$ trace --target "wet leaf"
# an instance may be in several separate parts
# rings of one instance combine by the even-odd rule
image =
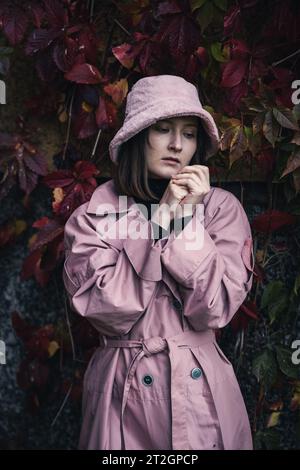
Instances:
[[[277,375],[277,365],[275,356],[274,352],[268,349],[266,349],[253,360],[252,370],[259,383],[261,383],[268,389],[275,383]]]

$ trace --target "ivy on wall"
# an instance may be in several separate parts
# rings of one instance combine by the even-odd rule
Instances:
[[[255,278],[252,291],[231,322],[230,327],[235,334],[238,357],[243,354],[245,331],[254,331],[257,325],[263,324],[266,331],[266,340],[253,359],[253,373],[259,386],[255,412],[251,420],[257,448],[274,446],[274,431],[286,406],[300,416],[300,371],[292,362],[291,338],[285,332],[299,320],[299,302],[300,270],[286,286],[283,278],[275,279],[270,276],[270,267],[291,255],[289,245],[278,241],[277,234],[289,234],[299,248],[300,180],[300,109],[297,99],[296,79],[300,77],[300,29],[300,4],[295,0],[278,1],[246,0],[139,0],[131,1],[55,0],[3,1],[0,6],[0,77],[4,83],[10,79],[10,64],[16,53],[28,61],[35,78],[31,98],[24,103],[24,113],[15,115],[14,132],[0,131],[0,199],[6,198],[13,186],[18,185],[24,193],[23,205],[28,206],[38,184],[51,188],[52,216],[45,216],[34,222],[35,233],[28,241],[29,255],[24,259],[21,277],[23,281],[33,276],[38,284],[45,287],[56,269],[62,269],[64,258],[63,235],[65,222],[77,206],[89,200],[101,176],[110,175],[111,165],[108,155],[108,143],[122,123],[125,98],[131,86],[141,77],[165,73],[183,76],[198,87],[200,98],[217,123],[221,136],[220,150],[208,163],[212,180],[219,184],[225,181],[264,181],[269,189],[270,201],[268,209],[253,219],[252,226],[255,244]],[[18,373],[18,385],[27,392],[30,412],[38,412],[51,385],[53,373],[62,354],[75,358],[75,344],[81,347],[85,361],[81,367],[76,367],[72,381],[61,376],[59,390],[76,401],[81,399],[82,378],[86,363],[97,344],[97,334],[86,321],[69,311],[66,303],[66,320],[57,324],[33,326],[24,321],[18,312],[12,312],[12,322],[16,333],[24,343],[26,352]],[[48,116],[57,120],[64,136],[59,153],[45,155],[37,142],[36,128],[30,124],[32,117]],[[29,228],[26,221],[11,218],[0,229],[0,246],[4,247]],[[280,394],[286,385],[292,397],[287,405]],[[268,402],[268,392],[275,388],[279,394],[276,402]],[[285,203],[277,208],[277,196],[280,192]],[[267,417],[261,422],[258,417],[262,415]]]

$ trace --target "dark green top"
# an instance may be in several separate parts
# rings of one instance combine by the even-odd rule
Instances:
[[[177,218],[171,220],[168,230],[165,229],[161,226],[152,221],[151,222],[153,228],[154,234],[154,239],[160,239],[168,236],[174,229],[177,236],[193,216],[189,214],[189,216]],[[152,192],[157,195],[160,200],[164,193],[168,185],[170,180],[161,178],[162,179],[149,178],[148,181],[149,186]],[[145,200],[140,198],[134,197],[135,202],[145,205],[147,208],[148,212],[147,216],[149,221],[151,217],[151,204],[158,204],[159,201],[153,199]]]

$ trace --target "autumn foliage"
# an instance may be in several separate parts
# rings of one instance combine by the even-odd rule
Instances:
[[[108,143],[122,122],[126,95],[131,87],[140,77],[164,73],[180,75],[197,85],[201,100],[215,119],[221,134],[220,151],[208,161],[213,183],[220,184],[225,181],[265,181],[270,193],[270,206],[251,221],[255,243],[255,277],[252,291],[231,322],[231,328],[236,339],[236,358],[239,366],[245,347],[244,336],[264,323],[269,336],[253,360],[253,373],[257,379],[256,408],[251,418],[258,448],[273,446],[277,422],[286,405],[296,412],[300,411],[299,374],[287,358],[291,351],[281,328],[293,319],[299,299],[300,274],[299,267],[292,284],[286,286],[283,279],[273,279],[268,270],[273,261],[289,255],[289,247],[277,239],[277,234],[298,234],[300,207],[300,110],[295,82],[300,76],[299,46],[300,36],[300,6],[298,1],[226,0],[137,0],[96,2],[80,0],[31,0],[27,2],[3,0],[0,6],[0,78],[9,77],[9,65],[15,51],[19,50],[35,70],[36,82],[32,89],[32,98],[26,102],[24,115],[17,115],[15,133],[0,132],[0,199],[7,197],[11,188],[17,184],[24,193],[24,205],[29,204],[36,185],[47,185],[52,203],[52,216],[34,221],[35,235],[28,240],[28,256],[24,259],[21,276],[24,281],[33,276],[38,284],[45,287],[58,267],[62,269],[64,258],[63,235],[65,222],[77,206],[89,200],[98,183],[96,178],[110,174],[111,164],[108,155]],[[74,341],[81,346],[87,360],[98,343],[96,335],[91,326],[71,313],[69,324],[30,326],[14,311],[12,318],[14,329],[24,344],[26,353],[18,374],[18,383],[28,394],[31,411],[38,411],[48,387],[52,392],[54,360],[63,351],[74,356]],[[58,119],[65,136],[59,152],[54,155],[45,155],[36,143],[35,129],[30,127],[31,114]],[[3,248],[27,228],[27,222],[12,219],[2,226],[0,232],[0,244]],[[73,382],[61,381],[60,391],[72,393],[74,400],[79,400],[84,367],[75,369]],[[294,396],[288,406],[279,399],[278,405],[268,403],[266,393],[273,389],[280,390],[287,383]],[[277,208],[274,193],[282,193],[284,204]],[[264,410],[268,418],[261,423],[259,419]]]

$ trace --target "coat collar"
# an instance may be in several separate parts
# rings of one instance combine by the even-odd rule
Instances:
[[[105,215],[109,213],[113,213],[116,214],[124,212],[128,212],[133,206],[137,209],[137,207],[134,198],[130,196],[120,195],[116,191],[113,178],[97,187],[93,193],[87,208],[87,212],[92,214],[99,215]]]

